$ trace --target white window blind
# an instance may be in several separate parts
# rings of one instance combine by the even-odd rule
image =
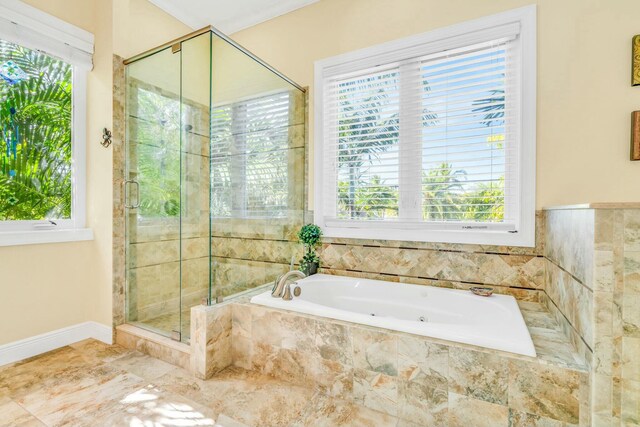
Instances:
[[[535,212],[527,201],[526,212],[523,203],[523,177],[531,182],[531,146],[523,146],[522,131],[523,127],[522,112],[523,101],[522,28],[518,22],[508,22],[473,34],[465,33],[420,44],[412,40],[404,51],[395,46],[370,57],[358,55],[352,60],[342,57],[324,67],[320,64],[316,72],[321,73],[320,149],[316,154],[316,213],[322,216],[317,219],[329,236],[394,238],[393,230],[454,232],[460,234],[484,231],[506,234],[523,232],[523,226]],[[386,233],[353,233],[353,229],[390,230]],[[415,240],[432,240],[411,232],[402,235]],[[526,170],[521,167],[524,159],[529,166]],[[465,241],[464,237],[454,237],[453,241]]]
[[[334,179],[326,183],[326,189],[333,197],[327,199],[336,218],[345,219],[376,219],[397,218],[399,210],[397,194],[398,190],[399,164],[399,111],[400,107],[399,86],[399,68],[393,65],[382,70],[368,71],[359,75],[337,80],[330,86],[327,101],[328,134],[333,134],[332,143],[327,145],[326,158]]]
[[[420,63],[423,114],[421,126],[422,152],[422,217],[425,221],[468,222],[497,224],[501,223],[510,230],[515,230],[515,212],[517,208],[517,177],[511,173],[517,165],[519,140],[517,130],[519,103],[518,85],[519,79],[516,39],[496,41],[462,48],[444,55],[434,55],[422,59]]]
[[[212,108],[212,141],[211,164],[212,186],[212,208],[215,216],[244,218],[285,217],[288,209],[289,128],[290,108],[289,92],[282,92]]]

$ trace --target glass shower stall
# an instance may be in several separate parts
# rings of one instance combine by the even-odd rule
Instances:
[[[190,307],[204,303],[215,303],[272,282],[280,274],[288,270],[291,259],[301,255],[295,235],[304,221],[305,195],[305,94],[302,88],[212,28],[206,28],[126,61],[126,158],[125,175],[126,271],[126,321],[183,342],[190,340]]]

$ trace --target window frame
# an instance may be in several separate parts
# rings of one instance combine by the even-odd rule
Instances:
[[[321,60],[315,62],[314,139],[314,222],[320,226],[327,237],[433,242],[464,244],[481,244],[535,247],[536,123],[536,5],[531,5],[401,39]],[[457,48],[500,37],[509,31],[513,32],[517,25],[520,57],[520,83],[518,177],[518,205],[519,211],[516,215],[516,231],[510,231],[497,226],[487,230],[472,228],[445,229],[436,222],[420,221],[415,223],[387,221],[358,221],[326,219],[323,211],[325,179],[334,179],[324,176],[324,95],[325,81],[333,76],[367,69],[421,55]],[[484,223],[456,224],[461,225],[480,225]]]
[[[71,168],[71,186],[72,196],[71,217],[67,219],[57,219],[54,224],[47,220],[14,220],[0,221],[0,246],[92,240],[93,234],[91,229],[86,228],[86,158],[87,120],[87,95],[88,75],[92,67],[94,36],[90,33],[17,0],[10,0],[0,4],[0,39],[37,51],[65,62],[72,67],[72,87],[71,146],[72,153]]]

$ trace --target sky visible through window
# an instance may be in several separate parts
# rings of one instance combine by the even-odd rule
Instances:
[[[494,46],[453,56],[424,60],[419,63],[420,94],[422,107],[420,138],[422,145],[422,194],[414,196],[421,198],[424,220],[464,221],[473,220],[500,222],[504,217],[505,169],[507,158],[505,150],[511,149],[505,136],[506,49],[502,46]],[[386,219],[398,216],[399,168],[403,167],[399,159],[399,133],[389,131],[393,125],[405,131],[399,118],[401,76],[397,69],[350,79],[337,84],[340,97],[338,173],[339,217],[354,219]],[[363,147],[367,143],[378,147],[368,151]],[[366,209],[363,204],[378,205],[378,209]],[[369,126],[374,129],[368,132],[361,130]]]

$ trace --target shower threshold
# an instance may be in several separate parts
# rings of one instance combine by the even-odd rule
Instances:
[[[116,343],[126,348],[139,351],[148,355],[186,369],[190,368],[191,347],[188,343],[177,341],[160,333],[155,332],[146,327],[141,327],[135,324],[128,323],[116,326]]]

